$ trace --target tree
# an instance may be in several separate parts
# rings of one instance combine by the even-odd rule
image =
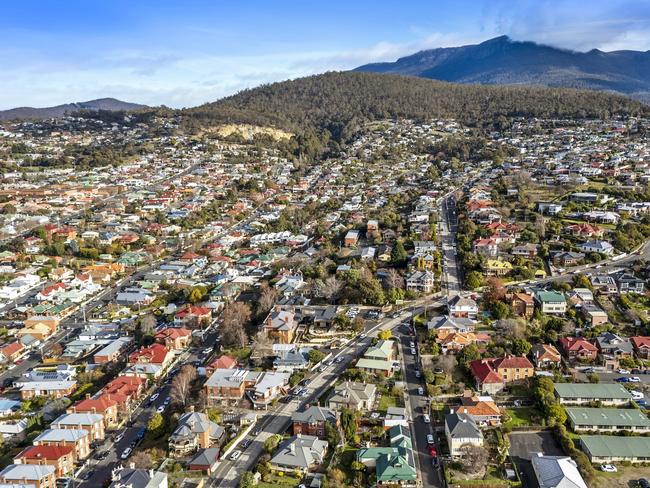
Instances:
[[[147,430],[150,436],[154,438],[160,437],[164,432],[164,427],[165,423],[163,418],[161,414],[156,412],[150,419],[147,425]]]
[[[184,408],[191,402],[191,396],[192,385],[197,376],[197,372],[194,366],[190,365],[184,365],[179,372],[174,378],[171,386],[170,395],[174,403]]]
[[[261,288],[260,298],[257,305],[256,314],[260,318],[266,315],[271,310],[275,303],[277,299],[278,294],[276,289],[271,287],[264,283]]]
[[[153,464],[151,455],[144,451],[138,451],[131,456],[129,462],[134,464],[135,468],[140,469],[149,469],[153,468]]]
[[[203,300],[207,293],[206,286],[199,285],[192,288],[188,296],[188,301],[193,304],[195,304]]]
[[[526,323],[523,319],[519,318],[505,318],[497,321],[495,325],[496,329],[509,338],[514,339],[522,339],[525,337],[526,329]]]
[[[406,251],[402,242],[398,240],[393,246],[391,252],[391,263],[396,266],[401,266],[407,261],[408,255]]]
[[[339,430],[336,425],[329,422],[325,424],[325,438],[328,443],[330,448],[332,449],[339,445],[341,439]]]
[[[52,344],[52,345],[49,349],[49,353],[54,357],[58,357],[62,355],[63,351],[63,347],[60,343],[56,342]]]
[[[253,488],[255,485],[255,481],[253,473],[251,471],[247,471],[242,474],[242,475],[239,482],[239,488]]]
[[[248,337],[245,328],[245,324],[249,322],[251,318],[251,311],[248,305],[242,302],[232,302],[225,307],[222,313],[222,339],[225,343],[239,347],[244,347],[248,342]]]
[[[466,473],[473,474],[477,473],[486,466],[488,458],[488,452],[484,447],[471,444],[466,444],[460,447],[461,457],[461,464],[462,468]]]
[[[506,290],[502,280],[498,278],[492,277],[487,280],[486,285],[486,289],[483,295],[484,300],[488,304],[494,304],[504,299],[506,294]]]
[[[477,289],[483,285],[483,276],[480,272],[476,271],[472,271],[467,274],[466,283],[467,287],[471,289]]]
[[[277,447],[281,439],[281,436],[274,434],[266,439],[263,445],[264,451],[270,454],[274,452]]]
[[[387,329],[385,330],[380,330],[378,334],[378,338],[381,340],[387,340],[391,339],[392,335],[392,331]]]
[[[524,356],[528,354],[532,348],[532,344],[524,339],[518,338],[511,341],[511,348],[512,354],[519,356]]]
[[[323,298],[329,302],[335,302],[339,297],[344,287],[344,283],[336,278],[335,276],[330,276],[324,280],[320,280],[316,281],[315,287],[315,291],[316,295]]]
[[[357,420],[356,413],[349,409],[345,408],[341,412],[341,426],[346,439],[350,443],[356,435],[357,427]]]
[[[322,352],[316,349],[311,349],[308,353],[308,358],[311,363],[317,363],[323,360],[325,356],[326,355]]]
[[[404,289],[404,279],[401,275],[397,270],[393,268],[389,268],[385,276],[385,282],[389,290],[396,289]]]
[[[472,361],[480,359],[481,355],[477,345],[475,344],[470,344],[462,349],[457,355],[457,359],[460,364],[466,365]]]

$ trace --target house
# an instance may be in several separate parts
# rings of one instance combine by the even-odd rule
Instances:
[[[303,435],[299,434],[280,443],[279,447],[269,462],[272,470],[284,472],[305,473],[321,464],[324,460],[327,453],[328,445],[327,441],[322,440],[315,436]]]
[[[212,311],[210,308],[196,305],[187,305],[175,313],[174,318],[174,324],[180,326],[184,326],[193,328],[197,328],[210,325],[212,318]]]
[[[537,211],[543,214],[550,215],[556,215],[563,210],[563,205],[554,203],[538,202],[537,205]]]
[[[454,412],[452,409],[451,413],[445,416],[445,432],[450,454],[452,458],[462,456],[462,447],[468,445],[483,446],[484,442],[483,436],[477,424],[471,416],[467,414]]]
[[[500,425],[502,413],[491,396],[479,396],[473,395],[467,390],[460,399],[461,405],[456,408],[456,412],[468,415],[478,424],[483,425]]]
[[[590,279],[592,288],[602,294],[615,294],[619,291],[615,280],[613,276],[601,274],[596,275],[591,275]]]
[[[109,382],[103,389],[103,393],[109,396],[118,402],[118,411],[121,413],[130,413],[131,409],[142,395],[145,389],[146,383],[145,379],[133,376],[118,376]]]
[[[66,476],[74,471],[74,455],[72,446],[31,446],[26,448],[14,457],[14,464],[33,465],[46,465],[54,467],[56,477],[58,478]]]
[[[513,267],[511,263],[507,261],[503,261],[496,259],[488,259],[483,266],[484,274],[487,276],[495,276],[500,277],[508,275],[513,269]]]
[[[359,231],[355,229],[351,230],[349,230],[346,234],[344,238],[344,246],[347,247],[352,247],[357,245],[359,240]]]
[[[535,299],[541,311],[542,312],[548,314],[562,314],[566,313],[567,305],[565,296],[561,293],[553,291],[540,291],[535,294]]]
[[[259,375],[248,370],[244,369],[216,369],[205,383],[204,388],[206,395],[206,401],[209,406],[215,406],[222,402],[238,401],[243,398],[246,388],[252,387],[258,380]]]
[[[569,198],[570,201],[580,203],[588,203],[592,204],[597,203],[602,199],[597,193],[587,192],[575,192],[570,195]]]
[[[495,394],[502,389],[509,383],[517,382],[528,379],[534,375],[534,368],[531,362],[525,357],[508,355],[502,358],[482,359],[470,362],[470,369],[475,379],[477,388],[479,391],[491,394]]]
[[[323,438],[325,435],[325,425],[328,423],[338,428],[339,422],[338,417],[335,411],[323,407],[317,406],[311,406],[300,412],[294,412],[291,417],[293,426],[293,435],[303,434]]]
[[[216,448],[199,449],[195,456],[188,462],[188,471],[200,471],[204,472],[209,476],[215,473],[219,463],[220,449],[215,447]]]
[[[598,253],[608,256],[614,255],[615,249],[609,242],[600,240],[590,240],[580,244],[579,248],[582,252],[589,253],[589,252]]]
[[[106,429],[115,428],[118,424],[118,402],[116,399],[112,398],[110,394],[103,393],[95,398],[87,398],[79,401],[67,409],[67,413],[78,413],[99,414],[103,417],[104,427]]]
[[[91,442],[95,440],[103,440],[105,437],[103,415],[94,413],[67,413],[61,415],[51,423],[51,428],[64,429],[80,429],[85,430],[89,433]]]
[[[174,354],[168,348],[159,343],[155,343],[147,347],[142,347],[137,351],[130,354],[128,360],[128,365],[131,367],[128,374],[133,376],[148,377],[152,377],[156,378],[160,377],[163,373],[171,364],[174,358]]]
[[[55,467],[48,464],[41,465],[27,464],[10,464],[3,469],[0,473],[0,483],[7,485],[12,485],[25,488],[29,487],[40,488],[56,488],[56,482]]]
[[[365,371],[369,373],[383,376],[387,377],[391,377],[393,373],[393,367],[392,362],[383,360],[364,358],[359,359],[356,364],[356,368],[360,370]]]
[[[496,240],[491,238],[482,238],[474,241],[473,246],[473,252],[488,258],[496,258],[499,253],[498,244]]]
[[[0,349],[0,361],[5,362],[13,362],[19,358],[23,353],[25,349],[22,343],[18,341],[14,341],[4,345]]]
[[[570,234],[575,237],[588,238],[600,238],[604,233],[604,229],[592,224],[583,223],[566,226],[566,231]]]
[[[427,323],[427,327],[430,334],[433,330],[435,332],[437,340],[442,340],[447,336],[451,334],[473,332],[475,328],[475,321],[467,318],[458,318],[446,316],[441,317],[435,317]]]
[[[383,422],[384,429],[389,429],[395,426],[401,425],[408,428],[409,424],[409,417],[407,409],[403,407],[388,407]]]
[[[619,293],[635,293],[642,294],[644,291],[645,283],[642,279],[635,277],[633,274],[622,271],[624,272],[615,273],[614,278],[618,286]]]
[[[515,314],[528,319],[532,318],[534,311],[534,298],[531,294],[524,293],[519,292],[509,295],[510,304]]]
[[[642,359],[650,359],[650,336],[635,336],[630,338],[631,343],[632,342],[636,357]]]
[[[13,400],[5,398],[0,398],[0,417],[11,416],[20,410],[21,405],[20,401]]]
[[[33,444],[36,446],[42,445],[47,446],[68,446],[74,448],[74,454],[75,462],[84,459],[90,455],[90,435],[88,431],[83,429],[46,429],[34,439]]]
[[[560,339],[560,346],[566,357],[572,361],[589,362],[596,361],[598,353],[598,348],[590,342],[583,338],[577,337],[564,337]]]
[[[531,350],[531,356],[536,367],[541,369],[556,368],[560,366],[561,362],[561,356],[558,350],[553,345],[547,344],[534,344]]]
[[[94,353],[93,360],[94,364],[105,364],[119,360],[128,348],[130,347],[134,340],[132,337],[119,337],[100,349],[100,350]]]
[[[164,345],[169,350],[177,351],[186,349],[190,344],[192,340],[192,331],[186,328],[178,327],[169,327],[163,329],[156,333],[155,338],[156,341]]]
[[[268,408],[268,405],[288,390],[289,380],[291,373],[279,371],[271,372],[267,371],[259,375],[257,381],[252,387],[249,393],[249,397],[253,404],[254,408]]]
[[[490,335],[481,332],[477,333],[473,332],[453,332],[455,333],[448,334],[442,339],[436,338],[436,342],[441,345],[441,349],[444,354],[453,353],[460,351],[470,344],[488,344],[491,339]]]
[[[221,355],[209,364],[206,368],[206,375],[211,376],[215,370],[220,369],[233,369],[237,367],[237,360],[231,356],[225,355]]]
[[[273,310],[271,311],[265,319],[262,325],[262,330],[266,335],[269,338],[282,344],[291,344],[294,339],[298,325],[293,311],[283,310],[278,306]]]
[[[418,474],[415,463],[413,444],[408,427],[398,425],[389,429],[388,434],[390,441],[390,446],[384,447],[368,447],[357,450],[356,461],[375,471],[377,487],[392,487],[413,488],[417,486]]]
[[[465,298],[459,295],[454,295],[448,302],[448,309],[450,317],[459,318],[468,318],[474,320],[477,318],[478,312],[478,305],[472,298]]]
[[[555,266],[569,267],[579,265],[584,259],[586,254],[576,252],[566,251],[562,251],[554,254],[552,259]]]
[[[650,437],[640,437],[605,435],[584,435],[580,437],[580,446],[592,463],[610,463],[615,462],[646,463],[650,462]]]
[[[531,462],[537,482],[539,488],[588,488],[578,469],[576,462],[572,458],[565,456],[547,456],[539,452],[533,454],[531,458]]]
[[[328,401],[329,409],[337,411],[346,408],[357,411],[365,411],[372,410],[375,402],[377,387],[373,384],[367,384],[347,381],[339,385],[335,386],[333,394]]]
[[[194,412],[194,408],[190,406],[190,411],[182,415],[178,420],[177,426],[169,438],[169,453],[174,457],[183,457],[199,449],[207,449],[218,444],[225,434],[225,429],[209,419],[206,414],[199,412]]]
[[[406,280],[406,289],[423,293],[431,293],[433,289],[435,278],[434,274],[428,270],[422,271],[418,270],[414,271],[407,275]]]
[[[565,409],[571,428],[576,432],[585,432],[616,433],[622,431],[626,431],[641,434],[650,432],[650,420],[642,410],[631,408],[627,409],[613,408],[598,408],[568,407]]]
[[[314,327],[320,328],[329,329],[334,322],[336,318],[337,310],[337,306],[327,306],[327,307],[316,309],[314,313],[313,319],[313,323]]]
[[[538,251],[538,245],[531,243],[526,243],[513,247],[511,251],[511,255],[522,257],[526,259],[532,259],[537,255]]]
[[[63,380],[59,381],[32,381],[22,382],[20,385],[20,391],[21,399],[25,400],[36,397],[44,396],[57,398],[68,397],[76,390],[77,384],[76,380]]]
[[[391,361],[392,362],[395,358],[396,349],[395,345],[395,341],[391,340],[379,340],[374,346],[370,346],[364,353],[364,358],[387,361]]]
[[[118,467],[113,470],[111,474],[111,483],[108,488],[168,488],[168,478],[166,473],[152,470],[129,468],[122,468]]]
[[[561,405],[581,405],[593,402],[599,402],[604,406],[625,406],[631,404],[632,396],[628,390],[618,383],[601,383],[597,384],[579,383],[554,383],[554,389],[555,395]]]
[[[376,220],[368,220],[367,223],[366,230],[368,233],[377,232],[379,229],[379,222]]]
[[[590,326],[593,327],[604,324],[608,322],[608,317],[607,313],[598,306],[593,303],[583,303],[580,308],[581,312],[588,321]]]
[[[13,419],[0,421],[0,435],[3,440],[16,442],[24,440],[27,433],[28,423],[28,419],[24,418],[19,419]]]

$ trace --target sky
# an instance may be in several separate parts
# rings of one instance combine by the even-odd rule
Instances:
[[[388,61],[424,49],[477,43],[501,35],[582,51],[597,48],[606,51],[623,49],[650,50],[650,0],[345,0],[313,1],[253,0],[243,1],[211,0],[3,0],[0,18],[0,110],[20,106],[48,106],[105,97],[146,104],[176,107],[197,106],[257,85],[333,70],[350,69],[369,62]]]

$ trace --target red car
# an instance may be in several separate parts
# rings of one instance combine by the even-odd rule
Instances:
[[[437,455],[437,451],[435,447],[431,446],[429,446],[428,450],[430,455],[433,457],[436,457]]]

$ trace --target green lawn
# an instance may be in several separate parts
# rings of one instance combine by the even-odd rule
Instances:
[[[510,428],[527,426],[536,424],[536,418],[538,414],[537,410],[533,407],[523,407],[519,408],[511,408],[505,409],[506,414],[511,418],[508,422],[504,422],[504,426],[510,427]]]
[[[389,407],[404,407],[403,397],[398,397],[392,396],[389,394],[383,394],[380,400],[378,410],[382,412],[386,412]]]
[[[295,488],[300,484],[300,480],[294,476],[290,475],[281,476],[274,474],[269,481],[260,481],[256,486],[259,488]]]

